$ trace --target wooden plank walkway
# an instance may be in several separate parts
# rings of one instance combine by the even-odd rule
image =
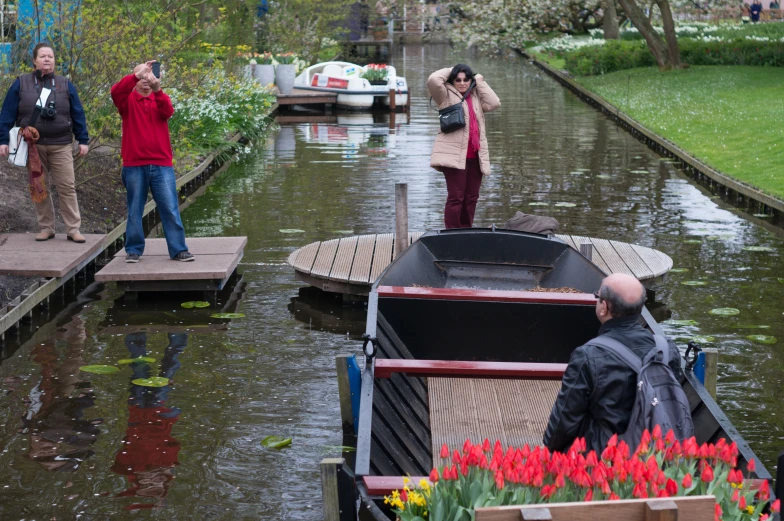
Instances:
[[[138,263],[126,263],[124,249],[119,251],[108,265],[95,274],[95,280],[101,282],[117,281],[128,291],[158,291],[217,290],[221,289],[239,263],[247,241],[247,237],[214,237],[212,238],[186,238],[189,249],[197,258],[192,262],[179,262],[170,259],[166,245],[165,239],[146,239],[145,252]]]
[[[499,439],[505,448],[509,446],[540,445],[554,403],[561,386],[560,380],[503,380],[460,378],[432,378],[428,379],[428,392],[431,432],[432,454],[437,455],[445,442],[450,449],[461,447],[467,438],[477,443],[487,438],[492,442]]]
[[[86,243],[78,243],[68,241],[65,234],[57,234],[52,240],[37,242],[34,238],[35,234],[17,233],[1,233],[0,238],[0,274],[6,274],[20,276],[62,277],[83,261],[89,258],[102,247],[105,235],[99,234],[85,234]]]
[[[298,279],[325,291],[355,295],[367,295],[372,285],[394,258],[394,233],[355,236],[311,243],[293,252],[288,258],[288,264],[293,268]],[[593,262],[605,273],[625,273],[635,276],[646,286],[659,282],[673,266],[673,260],[663,252],[642,246],[616,241],[572,235],[556,235],[571,247],[579,251],[580,244],[589,243],[593,245]],[[409,233],[409,245],[419,239],[424,232]]]

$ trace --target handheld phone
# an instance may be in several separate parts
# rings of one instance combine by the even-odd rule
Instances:
[[[161,70],[161,63],[156,61],[152,65],[152,73],[156,78],[160,78],[161,76],[160,72]]]

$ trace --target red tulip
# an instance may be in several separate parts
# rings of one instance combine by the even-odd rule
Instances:
[[[746,507],[746,501],[745,496],[741,496],[739,499],[738,503],[738,507],[740,510],[744,510]]]
[[[701,480],[706,483],[709,483],[713,481],[714,477],[713,469],[708,465],[706,464],[703,469],[701,475]]]
[[[459,452],[455,448],[452,458],[452,462],[455,464],[459,464],[461,460],[461,456]]]
[[[458,475],[457,468],[455,464],[453,464],[450,469],[450,476],[452,480],[456,480],[458,479]]]
[[[449,451],[448,447],[446,443],[445,442],[442,446],[440,453],[440,457],[443,458],[448,458],[449,456]]]
[[[656,424],[658,425],[655,425],[653,430],[652,435],[653,440],[657,440],[662,439],[662,431],[660,425]]]
[[[466,439],[463,446],[463,453],[468,453],[470,450],[472,446],[470,439]]]
[[[468,471],[468,467],[467,463],[463,462],[461,462],[460,467],[460,471],[463,477],[467,476]]]
[[[667,479],[665,489],[670,496],[674,496],[677,495],[678,491],[678,486],[676,482],[672,479]]]
[[[776,499],[772,504],[771,507],[771,511],[772,513],[776,513],[780,512],[780,499]]]
[[[676,440],[675,437],[674,433],[672,429],[670,429],[666,435],[665,438],[665,443],[669,446],[673,445]]]
[[[400,493],[400,499],[404,502],[408,501],[407,500],[407,492],[404,488]]]
[[[621,498],[613,492],[612,492],[609,497],[608,499],[611,500],[618,500]]]
[[[503,472],[499,470],[499,471],[496,472],[495,477],[495,481],[496,487],[501,491],[504,487],[504,477]]]
[[[735,489],[731,497],[731,501],[734,502],[738,502],[739,498],[740,491],[739,489]]]
[[[587,502],[592,501],[593,489],[588,489],[583,499],[584,502]]]
[[[684,477],[681,483],[682,488],[687,489],[691,487],[692,485],[692,478],[691,474],[687,473]]]
[[[718,502],[715,506],[714,521],[721,521],[722,511],[722,510]]]
[[[756,463],[754,459],[751,460],[747,462],[747,470],[750,472],[755,472],[756,468]]]
[[[429,474],[429,478],[430,482],[434,484],[438,482],[439,478],[439,474],[437,468],[433,468]]]
[[[757,497],[764,501],[768,500],[770,497],[770,493],[769,484],[767,480],[762,480],[762,481],[757,491],[756,497]],[[738,470],[736,474],[739,479],[740,479],[739,483],[743,481],[742,473]]]
[[[485,438],[485,439],[482,446],[483,451],[487,452],[488,451],[489,451],[491,447],[490,442],[488,438]]]

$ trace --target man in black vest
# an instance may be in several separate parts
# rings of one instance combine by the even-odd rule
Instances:
[[[595,450],[600,454],[610,437],[610,433],[624,433],[628,426],[636,393],[637,374],[609,350],[594,346],[589,343],[573,351],[562,380],[562,386],[552,410],[544,436],[544,444],[552,450],[566,451],[577,437],[585,437],[587,450]],[[639,323],[646,296],[645,289],[635,277],[625,274],[612,274],[604,279],[597,295],[596,315],[601,323],[599,336],[605,335],[625,345],[642,360],[655,346],[653,334]],[[681,359],[678,348],[668,340],[670,351],[669,364],[678,380],[682,376]]]

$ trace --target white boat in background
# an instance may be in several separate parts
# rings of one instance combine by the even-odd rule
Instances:
[[[396,107],[407,105],[409,93],[405,78],[397,76],[395,68],[388,65],[387,83],[383,85],[371,85],[369,81],[360,77],[367,68],[348,62],[332,61],[317,64],[307,68],[295,79],[294,85],[295,89],[336,93],[338,106],[354,109],[369,109],[378,97],[384,105],[389,106],[389,92],[392,88],[396,91],[395,100]]]

